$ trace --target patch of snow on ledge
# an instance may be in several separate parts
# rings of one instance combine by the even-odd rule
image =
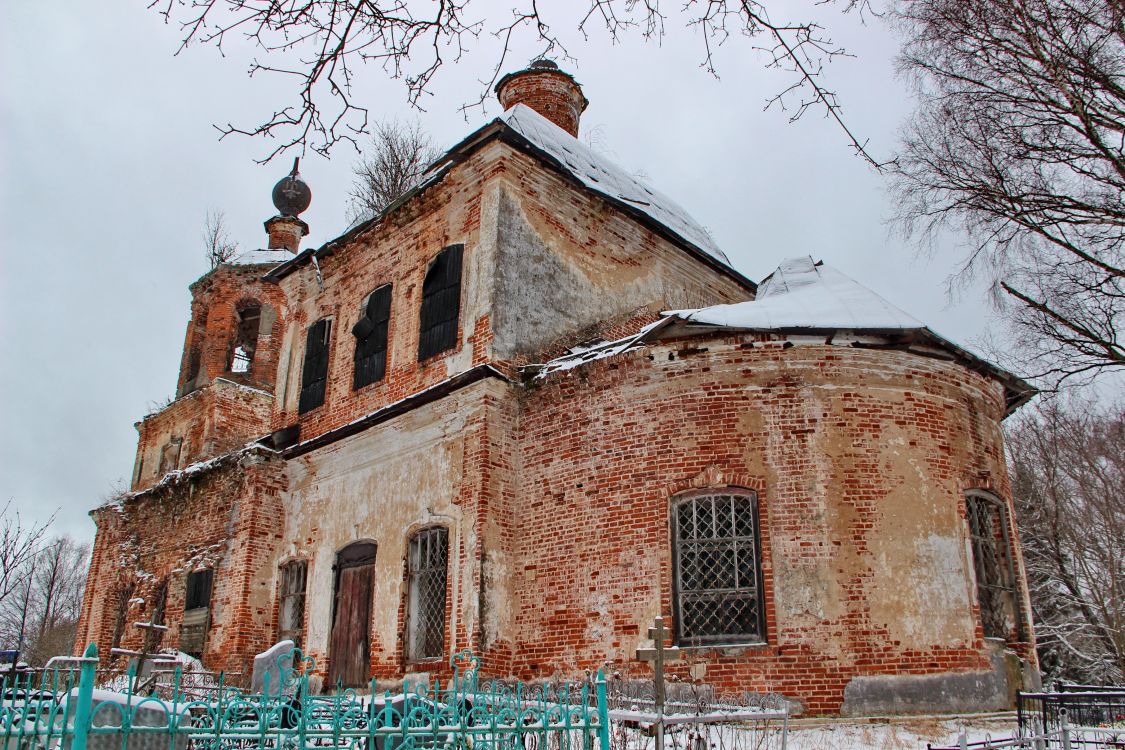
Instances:
[[[295,258],[295,254],[286,249],[275,249],[271,250],[261,249],[255,249],[238,254],[226,262],[231,265],[279,264]]]
[[[667,311],[663,315],[679,318],[688,322],[722,327],[761,330],[794,329],[913,330],[926,328],[925,324],[895,306],[874,292],[836,269],[814,261],[809,256],[787,259],[759,286],[757,299],[746,302],[720,305],[694,310]]]

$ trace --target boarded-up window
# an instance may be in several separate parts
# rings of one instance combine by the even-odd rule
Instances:
[[[677,501],[672,507],[673,539],[674,599],[678,644],[689,646],[765,642],[764,609],[761,597],[761,569],[756,496],[751,493],[716,492],[696,495]]]
[[[185,604],[181,630],[180,651],[199,657],[203,652],[210,620],[210,604],[213,581],[213,570],[207,569],[190,573],[187,578],[185,593]]]
[[[159,468],[159,475],[162,476],[167,473],[178,469],[182,445],[182,438],[173,438],[162,447]]]
[[[380,380],[385,376],[388,333],[392,287],[388,284],[377,289],[369,296],[364,308],[364,314],[351,330],[356,340],[353,387],[357,389]]]
[[[997,498],[982,492],[974,492],[966,496],[966,506],[970,531],[979,605],[984,636],[999,638],[1023,637],[1020,632],[1013,570],[1008,539],[1005,508]]]
[[[408,552],[408,592],[407,655],[409,659],[440,658],[444,652],[444,635],[447,573],[447,532],[445,528],[436,527],[417,532],[410,541]]]
[[[329,664],[329,685],[351,687],[367,684],[370,655],[369,645],[374,584],[375,543],[357,542],[344,548],[337,556],[335,590]]]
[[[460,308],[460,301],[463,245],[453,245],[444,249],[431,263],[424,280],[420,315],[419,362],[453,347],[457,344],[457,332]]]
[[[234,373],[249,373],[257,345],[261,316],[261,307],[256,304],[248,304],[239,308],[237,312],[238,320],[230,353],[229,370]]]
[[[281,586],[279,596],[278,629],[278,640],[291,639],[300,647],[303,628],[307,567],[306,560],[290,561],[281,568]]]
[[[298,409],[300,414],[324,404],[328,368],[331,321],[327,319],[322,319],[311,326],[307,331],[306,344]]]

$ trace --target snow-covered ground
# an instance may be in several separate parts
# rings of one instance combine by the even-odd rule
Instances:
[[[1016,730],[1015,714],[954,718],[936,717],[924,717],[878,720],[792,720],[787,747],[791,750],[924,750],[929,742],[937,746],[955,746],[962,731],[966,732],[968,742],[979,742],[990,738],[995,740],[1012,736]]]

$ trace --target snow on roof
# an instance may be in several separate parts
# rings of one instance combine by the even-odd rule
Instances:
[[[759,287],[756,300],[739,303],[718,305],[696,310],[669,311],[663,314],[689,322],[722,327],[765,330],[786,329],[828,329],[907,330],[926,328],[925,324],[901,310],[874,292],[836,269],[814,261],[808,255],[785,260]]]
[[[681,207],[668,197],[654,190],[526,105],[518,104],[506,111],[499,119],[540,149],[553,157],[589,189],[612,198],[623,201],[646,214],[707,254],[729,266],[730,261],[704,228],[700,225]]]
[[[542,364],[528,366],[540,379],[556,372],[569,370],[595,360],[611,357],[642,346],[676,320],[707,326],[759,330],[828,329],[877,330],[925,330],[925,325],[841,272],[807,256],[787,259],[759,285],[757,299],[747,302],[718,305],[701,309],[666,311],[663,319],[646,326],[635,334],[617,340],[577,346],[561,356]]]
[[[291,260],[296,256],[287,249],[275,249],[271,250],[261,249],[255,249],[238,254],[226,262],[231,265],[277,264]]]

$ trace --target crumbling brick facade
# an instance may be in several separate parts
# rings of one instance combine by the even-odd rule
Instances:
[[[134,649],[147,645],[129,623],[155,617],[169,625],[161,647],[192,645],[208,667],[239,673],[282,632],[295,634],[317,664],[314,683],[323,689],[447,673],[450,654],[472,648],[488,674],[517,678],[573,677],[607,664],[624,675],[645,674],[633,657],[655,615],[669,617],[685,655],[676,674],[727,689],[777,690],[813,713],[860,713],[1002,707],[1036,668],[1018,545],[1007,521],[989,538],[1012,564],[997,631],[986,632],[966,513],[966,492],[982,490],[1002,514],[1011,503],[999,423],[1030,391],[1011,376],[919,328],[811,323],[793,328],[694,322],[686,311],[753,304],[755,290],[679,207],[593,154],[572,137],[585,100],[571,77],[553,67],[534,66],[500,82],[509,113],[478,130],[432,167],[423,184],[382,214],[323,247],[289,255],[305,226],[292,214],[270,219],[271,247],[223,264],[196,282],[176,401],[140,422],[137,466],[130,493],[92,512],[99,527],[77,644]],[[684,536],[676,509],[715,512],[720,494],[755,519],[710,540]],[[739,631],[728,641],[692,629],[688,606],[714,619],[737,610]],[[447,317],[443,351],[421,355],[425,308]],[[421,535],[438,528],[446,570],[423,569]],[[707,575],[738,575],[737,592],[701,583],[690,554],[706,554]],[[354,378],[360,355],[381,357],[371,383]],[[186,612],[190,576],[206,573],[210,586]],[[573,130],[553,108],[561,102],[573,110]]]

